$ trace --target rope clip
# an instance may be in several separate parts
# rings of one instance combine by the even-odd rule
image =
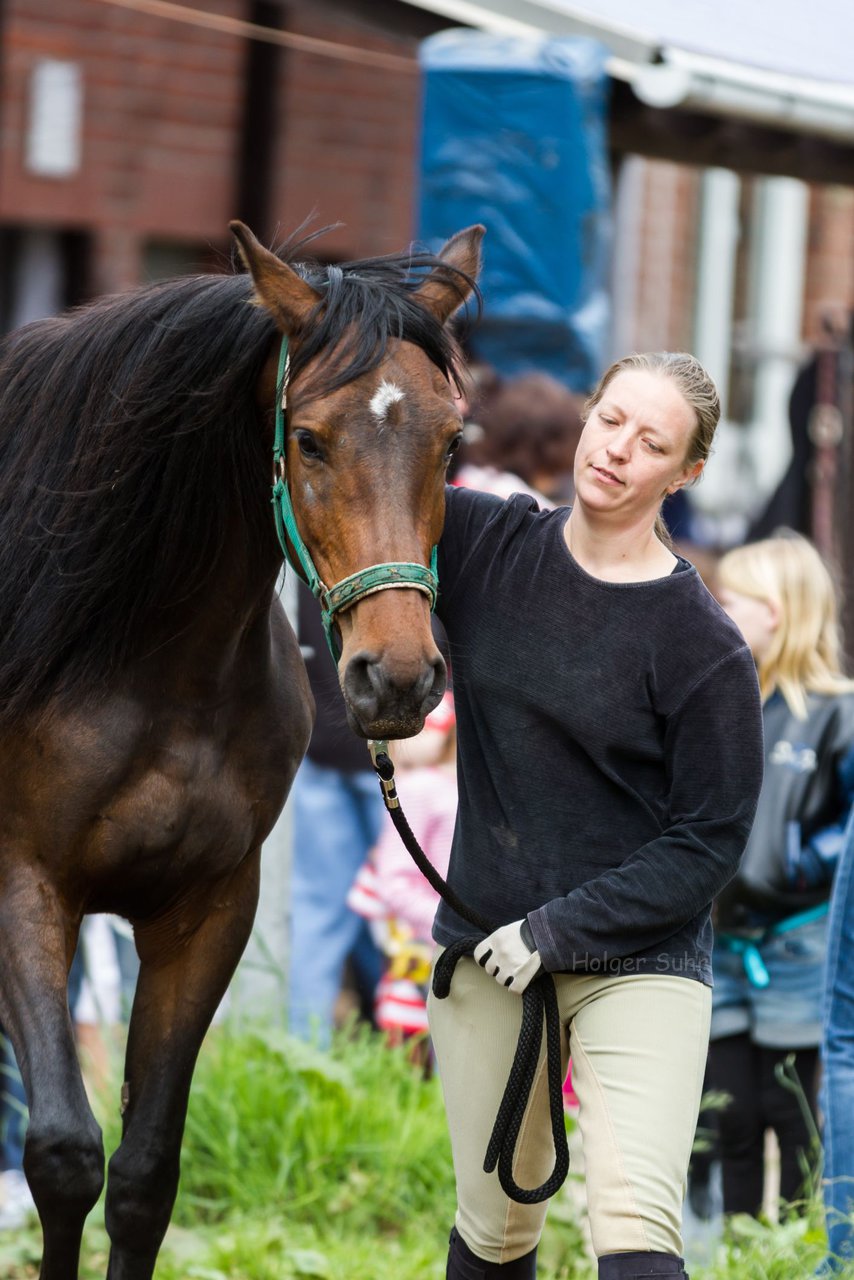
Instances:
[[[394,766],[390,756],[387,740],[368,740],[368,747],[371,757],[372,763],[379,780],[385,805],[388,810],[399,808],[399,802],[394,781]]]

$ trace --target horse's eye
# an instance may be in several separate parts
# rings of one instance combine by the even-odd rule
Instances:
[[[447,457],[450,458],[458,451],[462,443],[463,438],[462,433],[458,433],[449,443],[447,447]]]
[[[308,460],[316,461],[322,459],[322,452],[316,439],[310,431],[304,430],[300,430],[295,433],[295,438],[302,457]]]

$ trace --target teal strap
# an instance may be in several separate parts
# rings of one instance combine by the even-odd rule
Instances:
[[[286,479],[279,476],[273,487],[272,498],[277,534],[284,554],[292,568],[310,588],[315,597],[320,598],[326,589],[318,574],[312,558],[299,533]],[[292,546],[296,562],[291,554]]]
[[[717,942],[727,950],[741,956],[745,971],[751,985],[759,989],[765,989],[770,984],[770,976],[760,950],[762,944],[774,937],[816,921],[827,915],[829,910],[829,902],[824,902],[816,907],[789,917],[768,928],[761,938],[751,940],[735,935],[723,933],[717,935]]]
[[[275,477],[272,494],[272,501],[277,532],[283,552],[289,564],[308,586],[317,599],[325,589],[310,554],[299,532],[287,483],[285,453],[285,409],[287,393],[287,377],[289,360],[287,335],[282,337],[277,376],[273,456]],[[290,553],[289,543],[296,558],[296,564]]]
[[[308,586],[321,605],[323,626],[330,651],[337,665],[340,653],[333,627],[335,615],[351,607],[370,594],[393,588],[418,589],[429,597],[431,612],[435,607],[438,590],[437,547],[432,547],[430,568],[415,562],[382,562],[353,573],[328,589],[321,580],[312,557],[299,532],[287,481],[285,414],[288,367],[288,341],[286,335],[282,340],[278,364],[273,454],[274,470],[272,501],[277,535],[286,560]]]
[[[830,904],[829,900],[811,909],[786,918],[771,927],[768,932],[768,936],[777,935],[821,919],[829,913]]]
[[[725,949],[741,956],[745,971],[751,985],[763,989],[769,985],[770,979],[767,969],[756,942],[728,934],[718,934],[716,940]]]
[[[279,459],[284,457],[285,441],[285,427],[284,408],[286,403],[287,387],[287,377],[289,361],[289,350],[287,336],[283,336],[280,348],[277,376],[274,446],[274,462],[278,463]]]
[[[415,562],[389,562],[374,565],[350,575],[325,592],[321,598],[322,605],[332,614],[349,607],[358,600],[376,592],[397,587],[411,587],[429,595],[432,610],[435,604],[437,589],[437,579],[433,570]]]

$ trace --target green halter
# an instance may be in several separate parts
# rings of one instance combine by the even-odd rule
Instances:
[[[323,627],[329,647],[336,665],[341,655],[333,629],[335,615],[348,609],[367,596],[383,590],[398,588],[416,589],[429,596],[431,611],[435,606],[438,588],[437,563],[437,548],[433,546],[430,567],[411,562],[391,562],[375,564],[351,574],[328,589],[320,578],[311,555],[299,532],[286,477],[285,440],[285,413],[288,366],[288,339],[282,338],[278,368],[273,456],[274,472],[272,499],[277,534],[286,560],[308,586],[321,605]]]

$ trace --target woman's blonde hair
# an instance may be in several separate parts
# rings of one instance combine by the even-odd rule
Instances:
[[[664,352],[632,353],[613,363],[605,372],[584,404],[583,418],[585,422],[593,408],[599,403],[612,380],[621,373],[627,371],[643,371],[670,378],[696,415],[696,426],[688,445],[684,465],[689,466],[708,459],[721,412],[720,400],[714,382],[699,361],[688,352]],[[658,537],[669,546],[672,540],[660,511],[656,520],[655,531]]]
[[[835,694],[854,688],[854,683],[843,675],[841,661],[841,638],[838,617],[837,591],[829,569],[813,545],[805,537],[784,530],[777,536],[732,550],[719,563],[717,575],[719,586],[773,605],[781,618],[768,650],[758,663],[760,690],[764,701],[778,688],[795,717],[807,717],[807,693]]]

